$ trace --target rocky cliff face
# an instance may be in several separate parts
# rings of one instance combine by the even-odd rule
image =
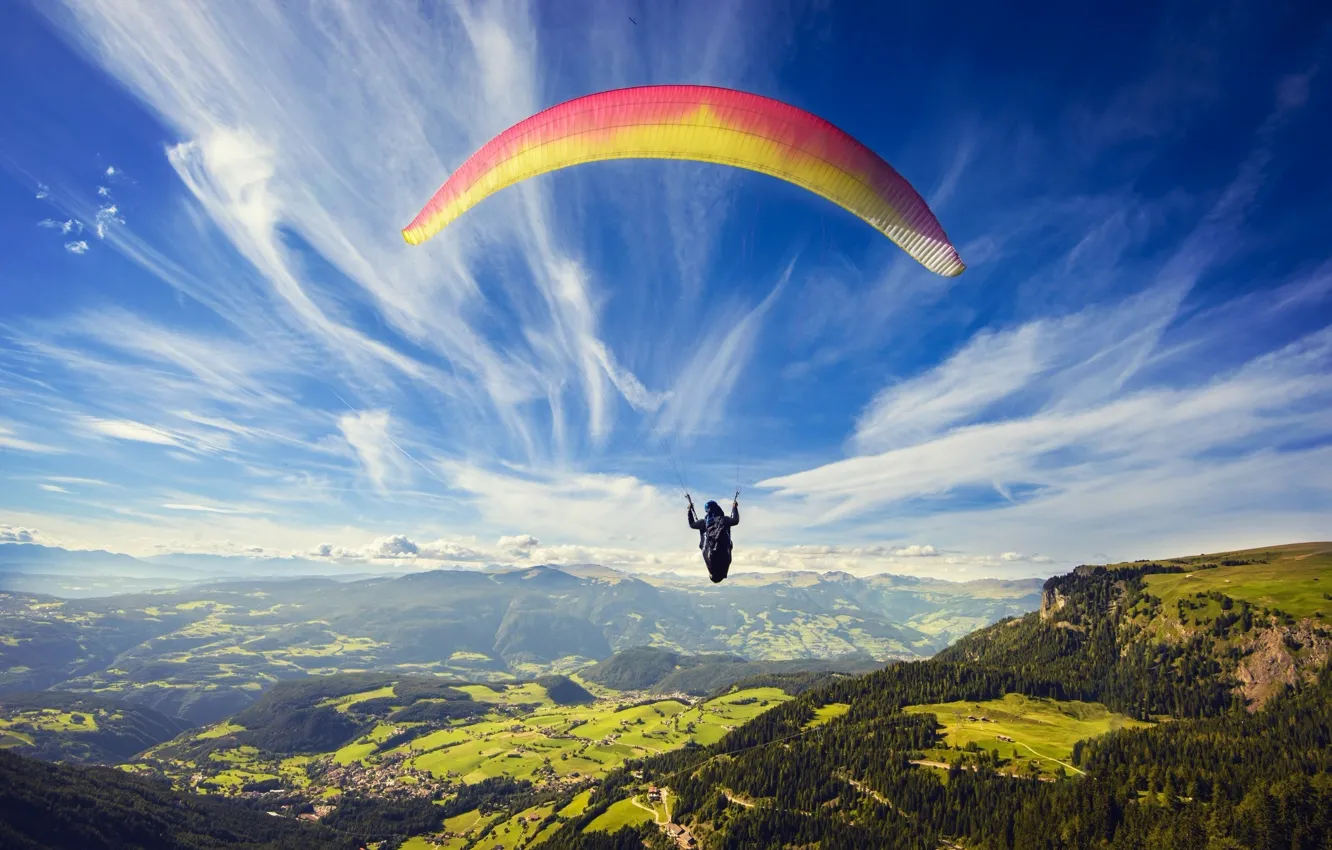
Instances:
[[[1235,678],[1239,681],[1238,689],[1249,701],[1250,710],[1256,710],[1286,685],[1293,685],[1302,680],[1311,680],[1332,656],[1332,641],[1327,632],[1307,617],[1293,626],[1273,626],[1260,629],[1240,645],[1246,654],[1235,670]]]
[[[1058,587],[1049,587],[1043,589],[1039,614],[1041,619],[1047,621],[1053,617],[1054,613],[1064,608],[1067,602],[1065,597]]]

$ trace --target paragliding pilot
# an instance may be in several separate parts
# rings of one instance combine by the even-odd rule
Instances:
[[[732,543],[730,533],[730,528],[739,524],[738,503],[738,491],[733,501],[731,514],[728,518],[715,501],[706,502],[704,518],[700,520],[696,518],[695,507],[690,496],[685,494],[689,503],[688,512],[688,520],[690,528],[700,531],[700,548],[712,582],[719,583],[727,577],[732,557]]]

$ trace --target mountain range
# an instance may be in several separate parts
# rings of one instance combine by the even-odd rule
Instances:
[[[674,577],[638,577],[603,568],[537,566],[519,569],[441,570],[351,580],[312,576],[275,580],[233,579],[113,596],[76,599],[0,591],[0,694],[56,687],[117,697],[193,723],[207,723],[241,710],[276,680],[348,670],[426,672],[475,679],[502,679],[578,669],[629,647],[650,646],[685,654],[728,653],[746,661],[854,657],[875,662],[927,657],[978,626],[1037,608],[1041,599],[1038,580],[958,583],[887,575],[860,578],[841,573],[783,573],[718,586]],[[31,566],[30,552],[63,569],[78,558],[58,550],[20,549]],[[21,560],[6,552],[9,565]]]

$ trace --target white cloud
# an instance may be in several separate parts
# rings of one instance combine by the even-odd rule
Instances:
[[[65,243],[65,249],[70,253],[77,255],[85,254],[89,250],[89,246],[87,242],[83,240],[79,240]]]
[[[881,391],[859,417],[853,443],[861,453],[884,451],[927,439],[950,428],[987,420],[993,406],[1000,401],[1026,409],[1042,406],[1055,397],[1060,408],[1079,409],[1113,395],[1130,380],[1157,343],[1164,327],[1170,322],[1186,289],[1176,282],[1151,288],[1111,306],[1091,307],[1067,316],[1037,319],[1007,330],[986,330],[972,337],[963,347],[932,370]]]
[[[590,440],[604,442],[616,422],[612,390],[640,413],[656,412],[667,398],[634,373],[634,365],[660,356],[649,349],[628,358],[610,343],[599,314],[605,298],[578,249],[576,222],[584,205],[576,194],[552,199],[544,183],[530,182],[497,195],[426,246],[406,251],[383,236],[395,232],[447,173],[490,136],[548,104],[553,88],[585,89],[583,79],[557,80],[541,65],[534,10],[522,4],[454,5],[425,19],[410,5],[387,10],[346,3],[320,12],[326,26],[311,27],[298,8],[280,4],[187,10],[165,17],[150,3],[103,4],[70,0],[70,15],[56,22],[184,140],[167,154],[198,208],[262,276],[266,287],[223,305],[227,316],[255,313],[271,292],[303,327],[372,383],[380,381],[374,367],[384,364],[433,390],[462,395],[469,405],[450,407],[459,417],[498,420],[502,428],[456,428],[492,445],[511,438],[528,455],[546,454],[537,434],[548,430],[557,456],[569,449],[569,422],[546,423],[546,415],[572,420],[584,413]],[[593,76],[607,87],[651,76],[724,82],[740,73],[765,73],[745,58],[749,47],[761,44],[744,3],[721,7],[704,2],[670,36],[670,43],[643,55],[630,51],[589,18],[580,52],[599,70]],[[678,212],[702,206],[696,187],[716,169],[675,170],[667,197],[655,193],[649,205],[599,185],[607,199],[642,211],[661,209],[674,224],[646,245],[640,233],[631,235],[635,252],[685,253],[696,267],[710,250],[725,203],[679,219]],[[184,289],[206,290],[123,234],[115,246]],[[335,291],[286,246],[292,235],[351,282],[353,293]],[[361,301],[378,309],[375,337],[358,331],[336,306]],[[413,79],[450,79],[445,96],[421,99]],[[516,314],[515,333],[494,338],[495,311]],[[347,93],[341,104],[308,95],[311,85]],[[636,350],[638,334],[611,326]],[[694,305],[679,304],[681,317],[694,315]],[[545,397],[548,410],[527,403]],[[206,303],[224,300],[205,290]]]
[[[364,552],[366,557],[375,558],[392,558],[415,557],[421,553],[417,544],[404,535],[399,534],[380,538],[373,542]]]
[[[67,484],[88,485],[102,487],[112,486],[107,482],[99,479],[70,476],[46,476],[47,480],[63,484]]]
[[[58,453],[62,451],[58,448],[19,437],[12,427],[0,420],[0,448],[37,453]]]
[[[1091,307],[1059,319],[1034,319],[1008,331],[981,333],[940,365],[880,393],[861,416],[854,443],[862,454],[800,473],[773,477],[760,484],[813,505],[827,522],[906,505],[911,500],[932,500],[938,512],[948,511],[952,496],[967,489],[994,488],[1009,502],[1049,500],[1092,481],[1108,484],[1145,479],[1168,464],[1193,463],[1200,472],[1211,465],[1200,460],[1207,452],[1255,453],[1277,440],[1310,440],[1328,432],[1328,417],[1312,401],[1332,394],[1332,328],[1317,331],[1281,349],[1212,375],[1211,381],[1180,387],[1143,378],[1181,302],[1197,279],[1226,255],[1263,180],[1271,154],[1272,136],[1299,98],[1283,98],[1258,132],[1255,146],[1224,193],[1160,269],[1152,286],[1123,302]],[[1229,335],[1231,327],[1207,327],[1203,335]]]
[[[723,316],[717,323],[710,337],[698,349],[686,365],[672,390],[663,410],[658,425],[661,433],[687,438],[715,425],[725,413],[727,400],[740,376],[748,365],[765,317],[790,280],[796,263],[792,259],[767,296],[756,306],[737,319],[733,316]]]
[[[251,509],[222,506],[184,503],[166,503],[161,505],[162,508],[171,510],[203,513],[226,514],[239,514],[254,513]]]
[[[893,554],[902,557],[930,557],[935,556],[939,553],[934,546],[927,544],[912,544],[907,546],[893,550]]]
[[[97,190],[97,194],[102,197],[110,197],[111,193],[109,188],[105,186],[99,186]]]
[[[33,543],[37,541],[39,534],[36,529],[25,528],[6,525],[0,525],[0,543]]]
[[[688,530],[683,524],[684,507],[666,499],[658,489],[632,476],[599,475],[562,470],[528,470],[518,474],[491,470],[470,464],[450,463],[441,467],[454,490],[470,495],[477,510],[492,528],[510,528],[517,523],[530,530],[525,533],[547,541],[555,540],[594,545],[605,542],[608,525],[633,531],[646,547],[688,545]]]
[[[1038,345],[1045,331],[1044,323],[1036,322],[1007,333],[985,332],[971,339],[964,348],[935,370],[881,391],[858,420],[854,443],[860,451],[881,450],[912,442],[956,421],[982,413],[986,406],[1026,387],[1036,374],[1056,361],[1057,351]]]
[[[62,493],[69,493],[70,491],[60,486],[52,484],[39,484],[39,489],[49,492]]]
[[[299,364],[266,359],[262,352],[228,339],[199,332],[185,332],[152,322],[125,310],[105,309],[78,313],[57,325],[40,328],[44,340],[30,339],[28,343],[75,368],[100,371],[119,383],[130,383],[137,376],[136,389],[144,390],[145,365],[152,367],[154,382],[166,390],[164,397],[144,399],[158,407],[172,399],[175,404],[201,396],[233,405],[276,407],[287,406],[277,379]],[[57,348],[48,340],[52,337],[74,337],[80,345],[79,352]],[[116,358],[107,357],[103,351],[89,351],[94,348],[114,350]]]
[[[107,167],[104,172],[106,177],[115,177],[122,172],[113,165]]]
[[[917,496],[941,496],[963,486],[987,486],[996,479],[1044,488],[1067,486],[1090,475],[1128,476],[1163,462],[1261,439],[1265,433],[1285,433],[1289,438],[1312,437],[1329,425],[1326,413],[1308,407],[1309,401],[1332,393],[1332,377],[1327,373],[1332,334],[1321,332],[1210,384],[1191,390],[1154,389],[1128,394],[1102,404],[1068,410],[1057,404],[1027,416],[1001,419],[946,431],[908,446],[833,463],[810,471],[759,482],[784,494],[800,495],[824,506],[831,520]]]
[[[447,561],[481,561],[486,560],[488,556],[480,550],[458,542],[440,539],[430,543],[422,544],[419,551],[420,558]]]
[[[514,557],[525,558],[529,556],[534,548],[540,545],[540,540],[535,536],[528,534],[509,536],[503,536],[499,538],[496,544],[497,549]]]
[[[364,473],[378,490],[385,490],[391,485],[396,485],[410,478],[410,471],[399,456],[399,449],[391,436],[392,420],[387,410],[370,410],[344,414],[338,420],[338,426],[347,442],[355,452]]]
[[[309,556],[347,561],[368,562],[379,560],[422,562],[421,566],[428,566],[435,562],[476,562],[488,560],[490,555],[477,548],[457,541],[442,539],[427,543],[418,543],[405,534],[382,536],[363,546],[340,546],[329,543],[320,544],[308,552]]]
[[[35,196],[39,200],[43,200],[50,197],[49,187],[42,183],[38,183],[38,187]]]
[[[180,447],[184,445],[177,435],[162,429],[136,421],[121,419],[112,420],[86,416],[80,420],[86,429],[99,434],[122,440]]]
[[[73,232],[82,233],[83,229],[82,222],[72,219],[67,219],[63,221],[59,221],[48,218],[38,222],[38,226],[47,229],[59,229],[63,235],[67,235]]]
[[[108,204],[99,208],[94,218],[94,230],[99,239],[105,238],[109,228],[113,225],[123,225],[126,221],[120,216],[119,207],[115,204]]]

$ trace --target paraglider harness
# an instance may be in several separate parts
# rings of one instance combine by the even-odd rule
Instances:
[[[714,501],[709,501],[705,507],[704,527],[700,533],[700,547],[712,581],[718,583],[727,577],[732,558],[732,542],[728,523],[720,506]],[[692,509],[692,499],[690,505]]]

